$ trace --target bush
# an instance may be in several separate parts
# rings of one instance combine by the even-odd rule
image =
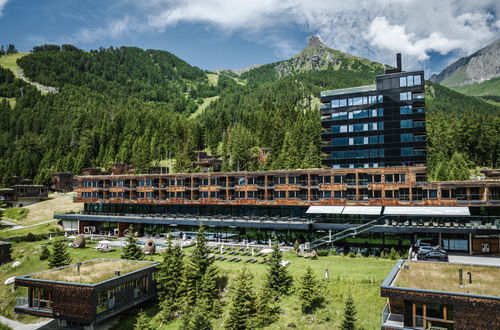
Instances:
[[[41,260],[45,260],[49,258],[50,256],[50,251],[47,245],[42,245],[41,253],[40,254],[39,259]]]
[[[37,237],[32,233],[30,232],[26,235],[25,240],[31,242],[38,240],[37,239]]]
[[[400,256],[398,252],[393,248],[392,247],[389,254],[389,258],[392,260],[396,260],[400,258]]]
[[[353,252],[351,250],[348,254],[349,257],[351,258],[355,258],[356,256],[357,255]]]
[[[327,249],[320,249],[315,252],[317,252],[317,256],[322,256],[320,257],[327,256],[328,256],[329,252]]]

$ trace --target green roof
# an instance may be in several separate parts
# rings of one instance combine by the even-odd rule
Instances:
[[[332,90],[324,91],[321,92],[321,97],[347,94],[358,93],[362,92],[375,91],[376,89],[376,85],[366,85],[368,86],[363,86],[348,88]]]

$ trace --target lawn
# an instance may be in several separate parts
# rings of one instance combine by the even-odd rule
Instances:
[[[3,68],[10,69],[17,77],[17,71],[15,70],[20,69],[17,64],[16,61],[20,58],[30,53],[26,53],[18,52],[20,53],[5,55],[0,57],[0,66],[5,67]]]
[[[328,299],[326,308],[320,310],[315,313],[313,318],[303,316],[300,311],[297,295],[293,293],[284,299],[281,304],[282,314],[277,322],[268,329],[285,329],[289,327],[323,329],[338,329],[341,321],[346,294],[350,291],[355,300],[357,309],[358,327],[362,329],[375,329],[380,328],[380,314],[385,304],[385,299],[380,297],[380,285],[394,265],[395,261],[373,258],[354,258],[339,256],[333,256],[321,257],[316,260],[305,259],[296,256],[294,252],[286,252],[283,259],[291,262],[287,267],[297,283],[309,264],[318,278],[323,278],[324,270],[329,269],[329,276],[326,293]],[[48,240],[36,242],[13,243],[13,259],[23,262],[18,268],[11,268],[12,263],[0,266],[0,279],[1,283],[11,276],[25,275],[48,269],[47,262],[39,260],[40,246]],[[229,278],[229,293],[231,289],[231,283],[241,268],[245,266],[251,271],[254,276],[255,288],[260,288],[265,278],[266,270],[265,264],[255,264],[237,263],[225,261],[216,261],[221,273]],[[6,286],[0,292],[0,314],[10,318],[19,318],[25,322],[35,321],[35,318],[28,316],[14,316],[13,311],[15,297],[24,294],[20,292],[10,292]],[[69,249],[73,263],[96,258],[119,258],[121,251],[117,250],[107,253],[101,253],[90,247],[80,249]],[[149,315],[154,316],[158,313],[157,304],[149,302],[124,314],[115,329],[129,328],[134,324],[136,315],[140,308],[144,308]],[[221,328],[227,318],[230,299],[228,293],[224,293],[223,302],[225,304],[223,317],[213,322],[214,329]],[[157,326],[161,329],[178,329],[182,323],[178,321],[167,325]],[[148,257],[147,260],[161,261],[161,254],[153,257]],[[188,248],[186,254],[193,249]]]
[[[348,292],[352,294],[355,300],[357,308],[358,328],[363,329],[379,329],[381,312],[386,303],[385,299],[380,297],[380,285],[396,261],[372,258],[355,258],[336,256],[319,257],[316,261],[295,256],[294,252],[284,254],[284,260],[292,261],[288,267],[297,285],[307,266],[311,266],[318,278],[323,278],[325,269],[329,270],[329,276],[326,293],[328,301],[326,307],[316,312],[313,318],[302,316],[300,309],[300,305],[296,294],[292,294],[284,299],[281,304],[282,314],[277,322],[267,329],[305,328],[324,329],[339,329],[344,307],[344,300]],[[245,266],[254,274],[254,288],[260,288],[265,279],[266,269],[265,264],[249,264],[224,261],[216,261],[221,273],[229,278],[229,291],[231,283],[241,268]],[[158,313],[158,307],[152,303],[147,303],[135,309],[122,318],[113,329],[120,329],[129,328],[134,324],[135,316],[142,308],[152,317]],[[230,299],[226,293],[223,298],[224,305],[224,315],[213,323],[214,329],[222,328],[227,317]],[[179,329],[183,322],[178,321],[167,325],[157,327],[161,329]],[[156,255],[155,260],[161,261]]]
[[[24,236],[30,233],[35,234],[48,234],[62,230],[61,226],[57,225],[57,221],[52,221],[54,222],[40,224],[30,227],[12,230],[6,230],[11,227],[4,227],[0,232],[0,238],[4,238],[20,236]]]
[[[190,118],[195,118],[204,112],[207,107],[214,101],[220,97],[218,96],[214,96],[212,97],[208,97],[203,99],[203,103],[198,106],[197,110],[190,115]]]
[[[12,269],[13,262],[8,263],[0,266],[0,285],[2,288],[0,291],[0,315],[13,319],[18,319],[23,322],[34,322],[37,318],[30,316],[23,316],[14,314],[13,310],[16,296],[22,296],[26,294],[25,289],[21,288],[15,292],[11,292],[12,285],[8,286],[4,285],[5,280],[11,277],[26,275],[49,269],[48,262],[39,260],[40,248],[42,244],[48,244],[48,240],[31,242],[12,243],[12,257],[13,261],[21,261],[21,266]],[[92,248],[94,245],[87,244],[88,247],[80,249],[68,249],[72,258],[72,263],[98,258],[115,258],[119,259],[121,251],[116,250],[106,253],[100,252]]]
[[[19,207],[13,207],[7,209],[3,211],[3,217],[8,220],[13,220],[17,222],[22,222],[27,216],[29,212],[29,210],[25,208]]]
[[[412,262],[406,261],[404,265],[408,268],[401,267],[392,286],[415,288],[419,289],[444,291],[484,295],[500,296],[500,283],[498,280],[500,277],[500,268],[496,267],[480,266],[474,266],[432,262]],[[459,281],[458,269],[463,269],[463,284],[460,288]],[[472,284],[468,284],[468,272],[472,273]]]
[[[11,105],[9,106],[14,107],[16,103],[16,100],[13,96],[12,98],[2,97],[0,95],[0,103],[3,100],[7,100],[7,102]]]

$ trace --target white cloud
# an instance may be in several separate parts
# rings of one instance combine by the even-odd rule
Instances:
[[[0,16],[4,15],[3,14],[3,9],[9,0],[0,0]]]
[[[305,32],[318,35],[331,47],[354,54],[394,65],[394,52],[403,52],[406,65],[411,68],[428,59],[430,51],[445,55],[451,52],[456,56],[469,54],[497,38],[500,33],[500,1],[494,0],[360,0],[356,1],[334,0],[251,0],[158,0],[135,2],[128,0],[123,0],[123,7],[134,9],[134,13],[129,13],[121,19],[109,21],[102,27],[83,29],[74,36],[86,41],[147,33],[161,32],[180,23],[201,23],[217,30],[223,34],[237,33],[255,41],[269,44],[276,49],[279,54],[284,57],[295,51],[293,45],[282,31],[291,28],[300,29]]]

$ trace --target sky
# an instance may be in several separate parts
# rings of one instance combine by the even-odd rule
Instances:
[[[14,44],[19,51],[29,51],[33,46],[48,43],[56,44],[69,43],[86,50],[122,45],[165,50],[171,52],[191,64],[210,71],[219,68],[239,68],[278,61],[289,58],[304,48],[310,35],[318,35],[323,42],[330,47],[375,61],[395,65],[395,52],[403,53],[403,69],[426,69],[426,76],[440,71],[460,57],[469,55],[500,37],[500,1],[496,0],[245,0],[42,0],[0,0],[0,45]]]

